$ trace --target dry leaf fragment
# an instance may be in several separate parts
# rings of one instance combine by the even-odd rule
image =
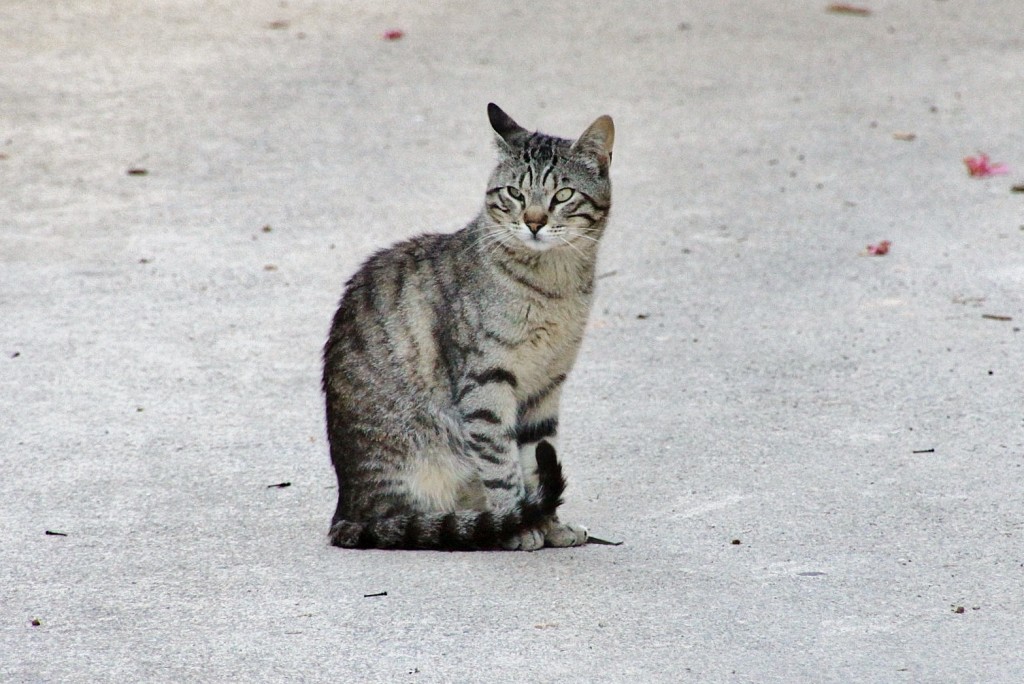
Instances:
[[[871,10],[865,7],[857,6],[846,3],[832,3],[825,9],[831,13],[865,17],[871,15]]]
[[[915,140],[917,136],[916,133],[910,132],[895,132],[891,135],[895,140],[902,141],[911,141]]]

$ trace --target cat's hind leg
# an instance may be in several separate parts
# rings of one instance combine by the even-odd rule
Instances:
[[[504,550],[514,550],[533,551],[542,548],[545,544],[546,537],[542,531],[538,530],[530,530],[515,535],[503,544]]]
[[[547,524],[544,531],[544,545],[552,547],[567,547],[578,546],[586,544],[589,538],[589,533],[586,527],[580,525],[574,524],[561,523],[555,515]]]

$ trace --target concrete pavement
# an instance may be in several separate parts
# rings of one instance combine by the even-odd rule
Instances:
[[[177,2],[7,3],[0,9],[0,549],[0,680],[14,682],[1018,682],[1024,680],[1024,197],[1010,190],[1024,179],[1022,19],[1017,2],[863,1],[870,16],[826,12],[826,2],[474,3]],[[604,112],[616,119],[615,204],[591,328],[563,403],[563,453],[570,484],[563,515],[625,545],[523,553],[452,554],[342,551],[325,545],[334,494],[318,387],[319,353],[343,282],[372,250],[418,232],[458,229],[477,212],[493,155],[484,107],[495,100],[523,125],[571,137]],[[961,159],[981,151],[1012,167],[1009,176],[969,178]],[[861,255],[883,239],[893,243],[885,257]]]

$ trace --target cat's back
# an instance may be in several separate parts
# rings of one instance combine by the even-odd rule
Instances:
[[[460,293],[475,281],[474,271],[479,267],[472,257],[472,241],[466,229],[454,233],[424,234],[402,241],[371,255],[347,282],[324,349],[324,389],[336,383],[362,380],[384,386],[388,378],[394,383],[412,382],[428,388],[440,364],[438,356],[452,347],[453,323],[461,318]]]

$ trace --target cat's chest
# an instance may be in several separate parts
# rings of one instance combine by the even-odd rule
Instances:
[[[589,298],[582,297],[543,304],[531,303],[506,317],[504,323],[508,337],[493,350],[499,358],[495,360],[508,368],[512,368],[519,379],[521,393],[528,394],[548,385],[553,377],[567,373],[574,363],[583,335],[589,310]]]
[[[527,306],[527,310],[520,323],[520,329],[526,353],[532,350],[557,354],[564,346],[574,346],[578,343],[585,325],[589,307],[587,303],[581,300],[571,300],[543,306]]]

